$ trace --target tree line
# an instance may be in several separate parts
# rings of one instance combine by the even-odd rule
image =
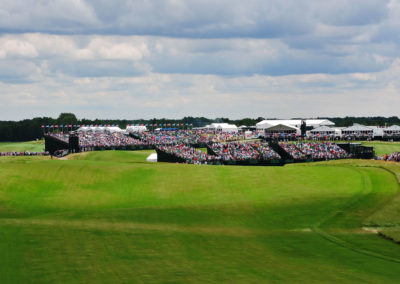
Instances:
[[[26,119],[19,121],[0,121],[0,141],[29,141],[43,138],[44,132],[42,126],[53,125],[115,125],[124,128],[128,125],[150,125],[179,124],[190,125],[193,127],[201,127],[214,122],[234,124],[238,126],[244,125],[249,126],[253,126],[266,118],[261,117],[255,118],[245,118],[236,120],[220,117],[222,118],[211,119],[204,117],[194,117],[190,116],[179,119],[172,119],[162,118],[127,120],[125,119],[118,120],[102,119],[79,119],[72,113],[61,113],[58,118],[44,117],[38,117],[31,119]],[[400,120],[397,116],[385,117],[378,116],[376,117],[342,117],[322,118],[331,120],[338,127],[343,127],[350,126],[356,123],[367,125],[381,126],[400,125]]]

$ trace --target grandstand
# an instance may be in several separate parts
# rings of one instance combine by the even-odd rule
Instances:
[[[351,142],[361,140],[371,140],[379,134],[383,140],[395,140],[400,137],[400,127],[395,125],[386,128],[380,127],[369,127],[357,124],[346,128],[335,128],[325,125],[317,127],[307,132],[307,136],[300,136],[296,127],[283,124],[279,124],[266,128],[263,135],[253,128],[241,128],[237,131],[223,131],[220,124],[214,124],[213,128],[198,128],[194,129],[174,128],[159,128],[151,131],[144,126],[127,126],[126,130],[114,125],[92,125],[86,126],[74,125],[70,128],[57,128],[53,126],[44,131],[45,137],[45,151],[41,153],[4,153],[0,155],[44,155],[58,153],[72,153],[88,151],[109,150],[134,150],[155,149],[159,157],[158,161],[168,161],[197,164],[229,164],[252,165],[275,165],[296,162],[306,162],[337,159],[354,158],[374,158],[374,148]],[[339,139],[350,140],[346,143],[331,143]],[[207,147],[207,153],[198,149]]]

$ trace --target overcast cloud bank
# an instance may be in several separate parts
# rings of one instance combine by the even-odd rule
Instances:
[[[297,117],[353,115],[400,115],[398,106],[400,102],[398,78],[400,74],[400,1],[317,1],[217,1],[140,1],[14,1],[0,1],[0,96],[2,100],[0,107],[0,119],[18,119],[36,116],[55,116],[62,111],[73,111],[81,117],[134,118],[168,117],[175,118],[187,115],[242,117]]]

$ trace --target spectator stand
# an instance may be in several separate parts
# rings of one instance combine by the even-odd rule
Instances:
[[[393,125],[385,129],[383,129],[383,135],[382,139],[386,141],[400,141],[400,126],[396,125]]]
[[[363,125],[357,124],[353,124],[355,125],[342,129],[342,139],[345,140],[359,140],[357,141],[364,140],[371,140],[373,137],[373,129]]]
[[[335,138],[335,129],[327,126],[322,126],[311,130],[310,133],[309,138],[314,140],[323,141],[334,140]]]

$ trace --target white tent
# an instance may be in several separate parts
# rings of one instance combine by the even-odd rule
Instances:
[[[399,136],[400,134],[400,126],[396,125],[392,125],[394,126],[391,126],[385,129],[383,129],[383,135],[386,136]]]
[[[110,132],[112,133],[116,132],[120,132],[124,131],[120,128],[116,126],[112,126],[110,127],[106,127],[106,128],[105,130]]]
[[[84,126],[79,128],[76,130],[79,132],[86,132],[90,130],[90,127]]]
[[[264,120],[256,124],[256,128],[259,129],[264,129],[281,124],[293,127],[300,128],[303,120],[299,120],[297,119],[295,120]],[[310,126],[314,128],[322,126],[334,126],[334,124],[332,121],[325,119],[308,119],[304,120],[307,126]]]
[[[224,132],[238,132],[238,128],[236,125],[225,123],[212,123],[211,125],[207,125],[205,128],[209,129],[216,130]]]
[[[147,127],[142,125],[131,125],[126,128],[126,131],[131,132],[142,132],[147,131]]]
[[[357,124],[353,124],[355,125],[342,129],[342,133],[344,134],[357,133],[373,133],[373,129],[369,127],[363,125]]]
[[[335,129],[333,128],[331,128],[327,126],[322,126],[311,130],[310,132],[313,134],[331,134],[335,133]]]
[[[268,134],[285,134],[283,133],[290,134],[300,134],[300,132],[301,132],[299,128],[284,124],[277,124],[264,129],[265,133]]]

